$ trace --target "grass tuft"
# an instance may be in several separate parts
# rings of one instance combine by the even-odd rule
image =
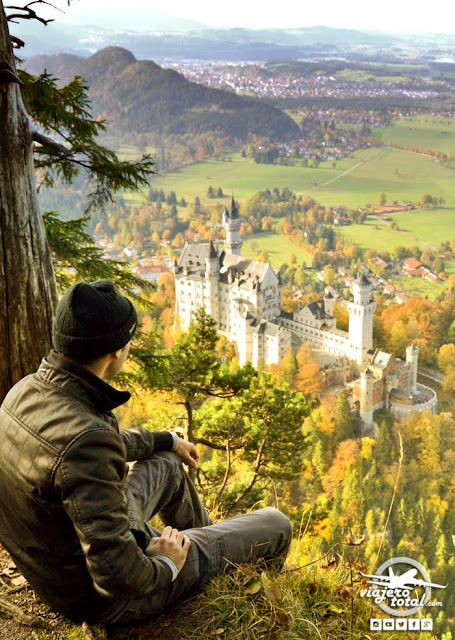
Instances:
[[[367,640],[369,636],[369,619],[378,617],[379,610],[358,595],[362,580],[354,564],[340,555],[336,558],[326,557],[307,567],[299,568],[291,564],[286,566],[282,573],[259,565],[242,565],[212,580],[203,592],[186,601],[175,611],[154,624],[151,638],[160,636],[170,640],[189,640],[217,638],[225,640]],[[401,632],[374,633],[374,638],[378,640],[408,640],[408,634]],[[291,561],[298,555],[295,548],[299,543],[295,540]]]

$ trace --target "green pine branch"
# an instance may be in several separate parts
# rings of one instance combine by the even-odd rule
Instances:
[[[124,161],[119,159],[113,151],[98,143],[95,138],[106,129],[106,121],[92,118],[88,96],[88,84],[78,75],[64,87],[58,88],[56,78],[46,72],[36,77],[20,69],[18,74],[24,85],[22,92],[26,109],[35,127],[34,140],[40,144],[35,145],[35,165],[41,176],[41,186],[53,187],[57,179],[69,184],[81,173],[85,176],[88,193],[87,213],[94,208],[101,208],[113,200],[113,195],[120,190],[137,190],[147,185],[149,176],[154,173],[153,168],[154,163],[150,155],[143,155],[139,161]]]
[[[133,274],[128,267],[129,263],[125,261],[107,260],[101,248],[96,246],[92,237],[84,229],[89,219],[87,215],[76,220],[65,221],[61,220],[55,211],[44,212],[43,217],[48,241],[51,249],[58,287],[62,291],[79,279],[90,281],[107,278],[115,282],[120,291],[144,308],[152,308],[152,304],[147,298],[147,294],[154,292],[156,288],[154,284]]]

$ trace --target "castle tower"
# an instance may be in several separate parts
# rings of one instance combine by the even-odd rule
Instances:
[[[360,402],[360,416],[365,426],[372,426],[373,422],[373,396],[374,374],[369,368],[361,372],[361,384],[360,391],[361,389]]]
[[[363,275],[352,283],[354,300],[347,305],[349,316],[349,331],[350,357],[361,366],[363,365],[367,352],[373,348],[373,318],[376,307],[376,302],[371,300],[371,282]]]
[[[239,212],[233,196],[232,197],[230,206],[230,210],[226,207],[223,213],[222,220],[226,235],[225,246],[227,254],[229,253],[240,256],[241,254],[241,250],[242,242],[240,234],[240,223]]]
[[[209,246],[209,254],[206,260],[206,273],[212,276],[218,276],[219,272],[219,258],[218,253],[214,246],[212,239]]]
[[[212,241],[210,241],[209,249],[209,253],[206,259],[205,271],[206,285],[206,312],[215,319],[217,323],[217,328],[219,325],[219,292],[218,288],[219,276],[219,257]]]
[[[408,386],[412,393],[416,393],[417,389],[417,381],[418,363],[419,349],[417,345],[411,345],[406,348],[406,361],[408,365]]]
[[[323,299],[324,303],[324,309],[326,314],[333,317],[333,308],[334,300],[333,296],[330,292],[330,291],[326,294],[325,294]]]

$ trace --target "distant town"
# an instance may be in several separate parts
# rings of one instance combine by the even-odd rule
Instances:
[[[165,65],[183,74],[189,80],[214,88],[229,90],[241,94],[248,94],[263,98],[351,98],[355,97],[372,98],[410,98],[424,101],[438,96],[439,92],[453,90],[455,82],[446,80],[436,83],[430,78],[378,79],[359,74],[358,78],[327,75],[322,74],[315,77],[300,77],[285,70],[275,75],[264,73],[261,67],[246,63],[242,65],[190,60],[186,61],[169,62]]]

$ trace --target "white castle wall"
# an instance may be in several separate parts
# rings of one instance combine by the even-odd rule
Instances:
[[[437,395],[435,391],[425,385],[417,384],[416,386],[417,394],[415,397],[415,402],[409,403],[409,404],[394,397],[391,397],[390,402],[390,412],[398,419],[407,421],[412,413],[421,413],[427,410],[434,414],[437,414]],[[422,399],[421,403],[416,401],[419,395]]]

